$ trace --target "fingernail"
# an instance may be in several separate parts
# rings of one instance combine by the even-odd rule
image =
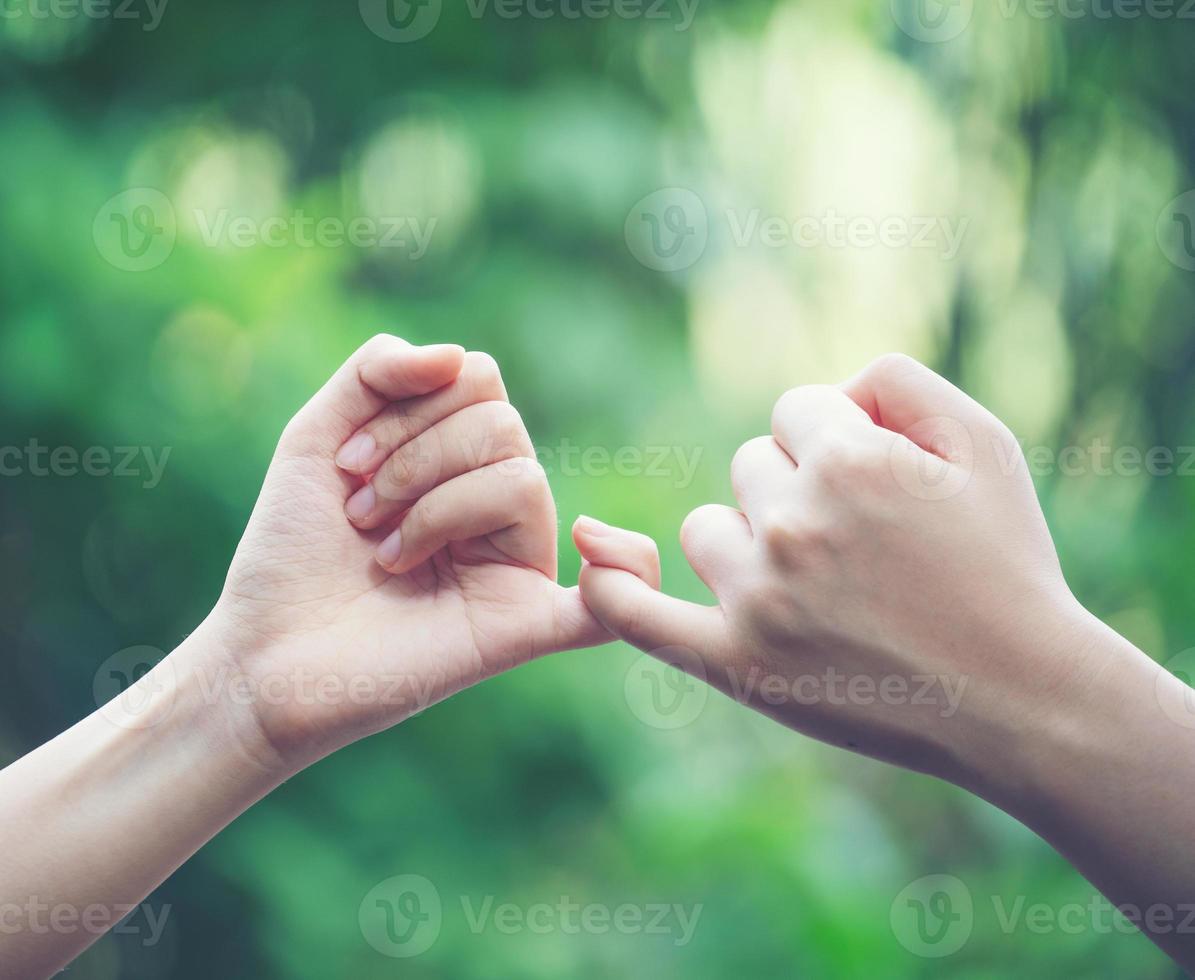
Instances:
[[[606,527],[603,523],[585,515],[580,515],[575,522],[575,526],[583,532],[598,535],[602,534]]]
[[[357,491],[348,501],[345,506],[345,512],[349,519],[355,521],[361,521],[368,517],[373,510],[376,502],[376,494],[371,484],[366,484]]]
[[[420,350],[427,353],[433,353],[438,354],[446,352],[458,352],[462,354],[466,351],[460,344],[434,344],[422,347]]]
[[[335,458],[336,465],[344,469],[354,471],[362,471],[376,449],[376,442],[373,436],[365,432],[359,432],[347,441],[340,449]]]
[[[376,553],[376,559],[382,566],[388,568],[394,566],[398,561],[402,548],[402,540],[401,529],[395,529],[378,547]]]

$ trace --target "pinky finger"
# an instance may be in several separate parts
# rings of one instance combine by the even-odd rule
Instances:
[[[589,517],[580,516],[574,524],[573,529],[574,542],[582,556],[590,564],[619,568],[630,572],[658,591],[661,585],[661,573],[658,549],[654,540],[643,534],[608,525]]]

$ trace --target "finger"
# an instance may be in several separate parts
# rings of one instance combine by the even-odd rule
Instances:
[[[481,352],[471,351],[464,354],[463,365],[458,376],[451,383],[428,394],[387,405],[354,434],[341,448],[336,457],[337,465],[349,472],[365,476],[372,474],[393,452],[442,420],[472,404],[488,401],[507,401],[507,394],[498,365],[492,356]]]
[[[537,569],[554,581],[556,572],[556,540],[555,507],[543,468],[534,460],[520,456],[473,470],[438,486],[417,501],[376,551],[377,562],[393,574],[401,574],[421,564],[449,543],[486,537],[500,557]]]
[[[797,468],[793,460],[770,435],[750,440],[742,445],[735,454],[731,466],[731,482],[735,498],[749,519],[771,509],[778,499],[787,499],[792,496]]]
[[[367,422],[389,402],[425,394],[449,383],[460,373],[465,350],[457,345],[435,345],[419,348],[391,335],[379,334],[362,345],[296,415],[288,427],[285,437],[294,452],[333,452],[356,430]]]
[[[435,487],[479,468],[516,457],[534,458],[534,449],[518,411],[506,401],[492,401],[470,405],[445,419],[402,446],[383,463],[371,480],[350,497],[345,507],[346,515],[360,529],[376,528],[394,518]]]
[[[699,507],[690,513],[681,528],[680,537],[682,547],[691,566],[711,592],[720,599],[733,591],[736,583],[743,583],[754,551],[754,540],[746,515],[733,508],[712,504]]]
[[[944,378],[905,354],[888,354],[874,361],[861,372],[841,385],[840,389],[881,427],[905,436],[926,451],[953,458],[950,433],[953,429],[966,442],[969,432],[980,431],[989,426],[1002,427],[994,415]]]
[[[772,433],[778,445],[798,464],[815,459],[844,438],[877,436],[880,432],[865,411],[838,388],[826,385],[809,385],[790,389],[779,398],[772,412]]]
[[[585,564],[581,570],[580,591],[587,607],[608,632],[648,653],[676,647],[691,649],[704,665],[722,660],[727,642],[726,626],[721,609],[687,602],[657,591],[631,571],[619,567]]]
[[[583,559],[593,564],[620,567],[636,575],[653,588],[659,589],[661,580],[659,553],[655,541],[646,535],[605,524],[592,518],[581,516],[573,525],[573,540]]]
[[[554,590],[553,613],[549,628],[550,632],[545,639],[547,646],[544,652],[553,652],[591,647],[607,643],[614,639],[584,603],[578,587],[564,588],[556,586]]]

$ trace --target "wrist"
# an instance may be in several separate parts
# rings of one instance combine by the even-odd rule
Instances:
[[[998,737],[986,752],[984,762],[972,768],[975,791],[1041,833],[1066,822],[1077,806],[1092,805],[1091,792],[1134,766],[1144,737],[1157,722],[1157,686],[1160,669],[1151,659],[1072,599],[1061,608],[1052,625],[1036,635],[1031,659],[1021,661],[1040,665],[1018,696],[1010,699],[997,729]]]
[[[245,683],[241,657],[252,655],[242,647],[230,646],[228,625],[217,607],[144,681],[152,681],[157,670],[163,670],[159,693],[147,693],[146,697],[159,697],[163,703],[155,711],[178,714],[176,721],[191,726],[219,751],[230,771],[241,774],[248,782],[259,781],[271,788],[293,775],[302,768],[283,756],[265,731],[255,697]]]

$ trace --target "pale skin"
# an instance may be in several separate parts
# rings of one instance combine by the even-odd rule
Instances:
[[[287,425],[217,606],[176,651],[123,695],[0,773],[0,920],[0,976],[39,977],[59,970],[231,820],[289,776],[356,739],[391,726],[442,698],[539,655],[622,639],[671,659],[803,733],[956,782],[1006,809],[1050,840],[1116,903],[1177,906],[1195,897],[1195,865],[1174,842],[1189,840],[1194,777],[1168,762],[1195,749],[1195,732],[1167,721],[1157,698],[1184,697],[1184,686],[1082,609],[1067,588],[1025,469],[997,466],[994,449],[1016,450],[1004,426],[958,390],[908,358],[885,358],[842,386],[793,389],[776,404],[772,434],[745,445],[731,475],[741,509],[706,506],[686,520],[681,539],[688,558],[719,601],[715,608],[687,603],[660,593],[658,554],[651,539],[582,518],[573,533],[585,563],[579,591],[556,582],[556,513],[546,480],[492,358],[448,345],[421,348],[381,335],[362,347]],[[875,683],[922,674],[966,683],[952,709],[912,703],[846,704],[755,696],[750,672],[795,680],[827,668]],[[76,910],[72,926],[33,930],[21,916],[32,906]],[[1155,941],[1186,966],[1195,964],[1191,938],[1142,925]]]
[[[1006,810],[1049,841],[1113,902],[1140,916],[1140,928],[1186,969],[1195,969],[1195,929],[1180,928],[1195,898],[1195,860],[1186,844],[1195,834],[1195,767],[1173,761],[1195,758],[1195,727],[1176,723],[1189,689],[1081,607],[1067,586],[1018,445],[1000,421],[952,385],[910,358],[889,355],[841,386],[809,386],[788,391],[775,406],[770,434],[742,446],[730,475],[739,508],[710,505],[689,514],[680,535],[688,561],[718,600],[711,608],[660,593],[656,544],[644,536],[582,518],[573,537],[585,560],[580,585],[587,605],[613,634],[700,677],[779,721],[818,739],[954,782]],[[822,698],[815,683],[832,666],[840,676],[859,681],[857,698]],[[937,697],[919,704],[899,692],[919,689],[913,678],[938,678]],[[765,691],[758,683],[763,676],[780,680]]]
[[[218,603],[209,616],[162,664],[118,699],[0,773],[0,977],[37,978],[59,971],[225,825],[289,776],[356,739],[393,725],[437,700],[544,653],[599,644],[609,638],[573,590],[556,583],[557,522],[553,498],[492,358],[449,345],[418,349],[394,337],[378,336],[361,348],[292,420],[283,434]],[[376,469],[376,509],[351,523],[345,503]],[[422,488],[396,506],[386,496],[399,486]],[[66,910],[52,929],[47,909]]]

